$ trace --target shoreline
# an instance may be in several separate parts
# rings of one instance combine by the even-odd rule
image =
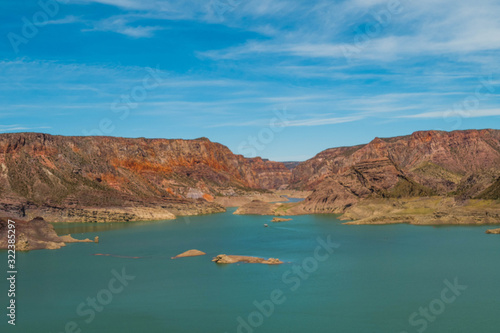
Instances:
[[[175,215],[171,213],[172,209],[153,207],[96,207],[78,208],[77,212],[84,212],[83,216],[75,213],[75,208],[58,208],[55,214],[54,210],[35,209],[30,211],[25,217],[11,216],[6,217],[22,219],[32,219],[40,216],[53,225],[62,224],[106,224],[152,222],[166,221],[206,215],[218,214],[234,210],[233,215],[255,215],[281,217],[307,215],[333,215],[345,225],[373,225],[406,224],[422,226],[445,226],[458,225],[471,226],[500,225],[500,202],[496,200],[468,200],[462,203],[451,197],[416,197],[393,199],[372,198],[363,200],[340,211],[316,211],[308,209],[306,201],[293,202],[293,199],[303,199],[292,197],[285,197],[289,201],[274,202],[277,197],[285,199],[279,191],[271,193],[243,196],[225,197],[226,203],[238,201],[240,205],[224,207],[218,204],[207,210],[205,205],[199,205],[194,204],[182,210],[183,214]]]

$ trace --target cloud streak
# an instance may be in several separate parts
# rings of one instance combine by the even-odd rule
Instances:
[[[30,131],[42,129],[49,129],[52,127],[44,126],[32,127],[23,125],[15,124],[13,125],[0,125],[0,133],[8,132],[25,131]]]
[[[458,116],[466,118],[472,118],[491,117],[500,116],[500,109],[482,109],[478,110],[474,110],[469,112],[448,110],[444,111],[426,112],[410,115],[401,116],[398,118],[417,119],[436,119],[449,117]]]

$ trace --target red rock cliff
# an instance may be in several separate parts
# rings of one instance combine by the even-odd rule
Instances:
[[[70,205],[99,207],[126,206],[132,202],[139,203],[173,203],[194,200],[210,201],[216,195],[231,193],[253,189],[270,189],[279,187],[288,183],[292,173],[281,163],[268,161],[258,158],[248,159],[232,153],[227,147],[204,138],[194,140],[136,139],[105,137],[67,137],[33,133],[0,134],[0,211],[3,197],[4,211],[11,202],[22,202],[33,205],[53,205],[66,207]]]
[[[313,158],[294,167],[290,188],[309,189],[315,191],[305,202],[306,209],[312,212],[339,212],[363,198],[374,196],[390,197],[450,194],[465,197],[474,197],[496,192],[488,187],[495,186],[495,182],[500,175],[500,131],[486,129],[448,132],[434,131],[415,132],[411,135],[384,139],[378,138],[365,145],[329,149],[320,153]]]

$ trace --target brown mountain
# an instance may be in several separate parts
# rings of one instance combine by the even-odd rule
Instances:
[[[435,131],[416,132],[411,135],[384,139],[378,137],[366,145],[328,149],[294,168],[290,188],[314,190],[301,206],[304,211],[320,213],[340,212],[365,198],[392,198],[437,195],[455,196],[461,199],[476,198],[499,199],[500,155],[500,131],[488,129],[447,132]]]
[[[204,138],[194,140],[134,139],[107,137],[67,137],[33,133],[0,134],[0,212],[14,216],[43,216],[52,221],[105,221],[173,218],[172,213],[176,215],[188,215],[224,211],[223,207],[211,202],[215,196],[236,194],[265,189],[273,189],[288,184],[292,172],[281,163],[268,161],[257,158],[248,159],[232,153],[227,147]]]
[[[431,211],[442,209],[440,217],[456,210],[456,202],[463,202],[471,198],[494,200],[499,198],[500,178],[500,130],[469,130],[450,132],[431,131],[417,132],[411,135],[391,138],[377,138],[365,145],[327,149],[309,160],[292,166],[257,158],[248,159],[232,153],[227,147],[204,138],[194,140],[136,139],[105,137],[67,137],[33,133],[0,134],[0,215],[32,218],[40,215],[50,221],[115,221],[168,219],[180,215],[204,214],[224,211],[223,207],[212,201],[222,202],[240,195],[254,194],[270,189],[313,190],[303,203],[280,206],[275,213],[279,215],[313,213],[349,212],[354,217],[369,216],[372,209],[370,199],[424,197],[454,197],[455,202],[447,200],[439,204],[421,201],[397,201],[398,211]],[[470,209],[462,207],[462,216],[478,216],[485,209],[479,208],[471,215]],[[393,209],[395,202],[383,201],[384,209]],[[364,206],[355,205],[364,201]]]

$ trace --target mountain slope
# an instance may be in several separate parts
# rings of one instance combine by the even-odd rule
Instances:
[[[314,190],[302,205],[303,211],[319,213],[341,212],[363,199],[377,197],[407,197],[437,195],[453,195],[466,199],[478,196],[496,181],[500,174],[500,131],[487,129],[448,132],[432,131],[415,132],[411,135],[384,139],[378,138],[365,145],[329,149],[320,153],[313,158],[298,165],[293,171],[290,188]],[[493,189],[485,193],[498,193]]]
[[[95,208],[123,207],[156,209],[160,206],[167,213],[186,215],[222,211],[222,207],[211,202],[215,196],[276,188],[288,184],[291,173],[282,163],[266,161],[259,158],[247,159],[240,155],[234,155],[227,147],[204,138],[194,140],[134,139],[106,137],[67,137],[33,133],[0,134],[0,210],[13,212],[22,217],[28,211],[39,210],[55,219],[54,210],[73,208],[76,215],[89,215],[79,210],[90,208],[95,212]],[[134,216],[120,218],[133,220]],[[61,220],[69,219],[66,215]],[[94,214],[100,215],[102,210]]]

